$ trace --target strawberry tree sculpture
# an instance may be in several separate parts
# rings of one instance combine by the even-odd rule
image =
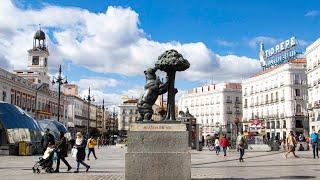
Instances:
[[[177,71],[184,71],[190,67],[190,64],[187,59],[184,59],[182,55],[175,50],[171,49],[166,51],[161,55],[159,56],[157,62],[156,60],[155,67],[158,69],[167,73],[168,92],[167,101],[167,109],[166,116],[164,120],[167,121],[175,121],[175,95],[178,91],[175,87],[175,75]]]

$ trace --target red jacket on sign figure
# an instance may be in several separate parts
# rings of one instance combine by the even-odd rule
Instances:
[[[220,144],[222,148],[227,148],[229,145],[228,139],[226,137],[222,137],[220,141]]]

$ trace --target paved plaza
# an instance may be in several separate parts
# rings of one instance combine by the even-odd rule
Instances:
[[[192,179],[218,179],[222,178],[231,179],[302,179],[309,178],[320,179],[320,160],[311,158],[311,152],[298,152],[299,158],[291,158],[285,159],[283,153],[275,152],[247,152],[245,155],[246,158],[244,163],[239,163],[237,160],[238,155],[236,151],[229,152],[227,157],[223,157],[222,155],[217,156],[214,152],[211,152],[205,149],[204,151],[192,151]],[[97,150],[98,160],[93,160],[87,161],[91,168],[88,173],[83,172],[85,169],[81,169],[82,172],[78,174],[73,174],[73,168],[70,172],[66,172],[66,168],[64,164],[61,165],[60,173],[48,174],[43,171],[39,174],[33,174],[31,169],[37,158],[36,156],[0,156],[0,179],[21,179],[25,180],[44,179],[62,179],[60,180],[75,179],[79,180],[82,179],[124,179],[124,155],[127,149],[116,147],[104,147]],[[68,157],[67,159],[75,168],[75,162],[74,158]]]

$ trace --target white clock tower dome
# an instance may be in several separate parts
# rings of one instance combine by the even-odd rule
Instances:
[[[50,78],[48,75],[48,61],[49,53],[48,48],[46,42],[46,36],[44,32],[39,28],[34,35],[33,40],[33,48],[29,50],[28,51],[28,65],[27,63],[28,70],[15,70],[16,74],[29,80],[36,84],[41,84],[43,83],[50,84]]]

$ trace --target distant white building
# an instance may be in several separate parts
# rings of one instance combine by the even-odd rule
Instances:
[[[320,111],[320,61],[320,37],[319,39],[309,46],[306,49],[307,70],[308,88],[308,107],[309,115],[310,131],[314,130],[319,131],[320,129],[320,115],[319,117]]]
[[[139,114],[138,115],[137,105],[138,99],[134,98],[123,97],[122,99],[122,103],[118,106],[119,110],[118,117],[118,130],[123,132],[126,133],[129,129],[129,127],[130,123],[135,122],[137,121]]]
[[[247,79],[242,82],[243,115],[242,121],[243,129],[249,132],[257,132],[265,135],[270,138],[272,137],[285,138],[291,130],[295,131],[297,133],[305,133],[308,129],[307,110],[306,112],[307,91],[306,62],[304,58],[291,59],[286,63],[277,66],[263,71]]]
[[[235,127],[233,123],[235,118],[241,119],[242,114],[241,99],[241,83],[218,83],[220,84],[204,85],[204,86],[195,88],[189,91],[180,98],[178,106],[179,111],[184,111],[188,108],[190,113],[197,119],[197,123],[201,124],[202,128],[202,134],[205,138],[210,135],[221,132],[231,134],[231,130],[235,131]]]

